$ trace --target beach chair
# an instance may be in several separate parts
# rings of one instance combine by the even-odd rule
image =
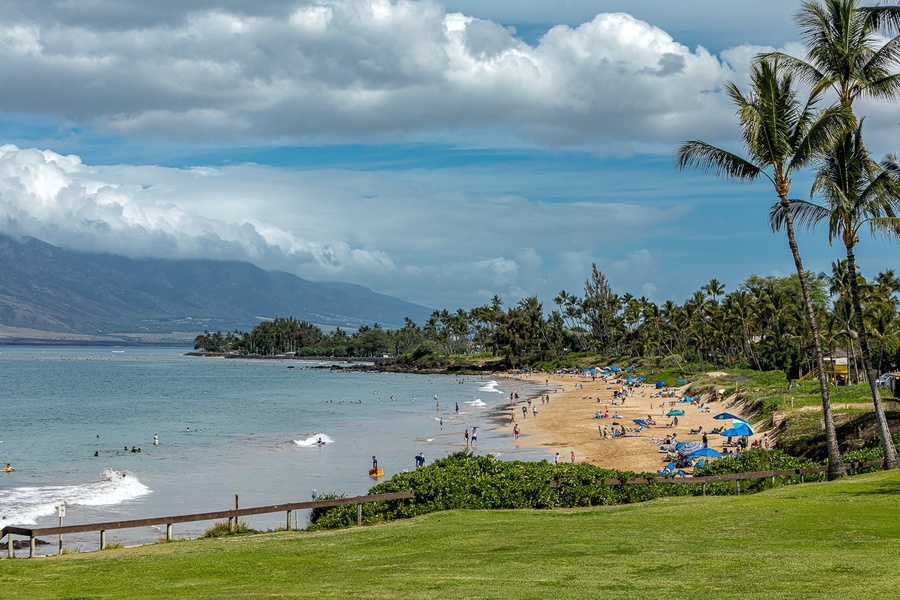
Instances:
[[[704,458],[700,458],[693,461],[692,460],[693,465],[691,465],[695,468],[701,468],[706,466]]]
[[[694,435],[700,434],[702,431],[703,427],[701,426],[696,429],[691,429],[689,433],[689,434]]]
[[[669,462],[663,470],[657,470],[658,474],[666,476],[672,476],[675,472],[675,462]]]

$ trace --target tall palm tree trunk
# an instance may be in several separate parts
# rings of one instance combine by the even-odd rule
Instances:
[[[818,370],[818,376],[822,401],[828,457],[828,480],[839,478],[847,474],[840,454],[831,407],[827,376],[825,372],[824,357],[815,311],[809,291],[808,281],[804,270],[795,236],[791,206],[788,197],[788,189],[778,189],[781,204],[784,211],[784,218],[790,249],[792,253],[800,282],[812,335]]]
[[[884,452],[884,466],[885,470],[900,468],[900,459],[893,441],[880,396],[877,384],[877,376],[871,362],[858,287],[855,265],[855,254],[852,245],[846,245],[851,298],[855,315],[859,348],[864,370],[871,390],[876,416],[876,420]]]

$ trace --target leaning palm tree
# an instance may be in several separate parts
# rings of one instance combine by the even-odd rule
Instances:
[[[900,237],[900,190],[891,175],[899,169],[894,157],[889,157],[880,165],[871,158],[865,146],[860,126],[846,133],[837,145],[825,154],[818,169],[812,192],[824,199],[824,205],[792,200],[791,207],[798,224],[811,226],[827,220],[829,241],[839,238],[846,248],[846,275],[860,354],[875,406],[876,420],[884,451],[885,469],[900,468],[900,458],[893,443],[877,384],[877,376],[872,363],[865,326],[856,266],[855,247],[859,240],[858,233],[865,227],[875,236]],[[779,203],[771,208],[770,223],[775,231],[785,223],[785,212]]]
[[[747,97],[731,82],[726,83],[726,89],[737,107],[747,159],[701,141],[686,141],[676,150],[677,168],[682,169],[693,167],[730,179],[753,181],[763,177],[772,183],[784,211],[788,241],[801,285],[816,356],[823,409],[829,464],[829,478],[843,477],[846,473],[840,454],[833,419],[822,349],[814,307],[795,236],[789,195],[793,173],[806,166],[835,142],[841,133],[847,129],[852,117],[846,107],[840,105],[819,111],[814,108],[822,92],[813,93],[805,104],[798,100],[791,74],[780,71],[778,60],[762,58],[753,67],[751,74],[751,93]]]

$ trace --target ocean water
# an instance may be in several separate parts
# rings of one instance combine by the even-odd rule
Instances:
[[[0,473],[0,525],[47,526],[58,524],[57,505],[67,504],[65,525],[233,509],[236,495],[242,507],[309,500],[312,492],[362,495],[375,483],[367,474],[374,454],[386,476],[415,467],[414,456],[423,451],[428,462],[464,448],[463,430],[478,426],[478,454],[492,453],[502,459],[544,460],[545,451],[513,446],[509,434],[494,430],[506,420],[509,393],[538,394],[520,382],[451,376],[356,373],[311,368],[327,364],[302,361],[236,360],[187,357],[178,349],[0,347],[0,464],[12,463],[14,473]],[[155,541],[165,532],[153,527],[108,532],[107,543],[139,544]],[[96,549],[100,534],[65,535],[63,544],[72,549]],[[265,529],[284,526],[284,513],[247,517],[250,527]],[[209,523],[175,524],[175,536],[200,536]],[[124,479],[109,473],[125,473]]]

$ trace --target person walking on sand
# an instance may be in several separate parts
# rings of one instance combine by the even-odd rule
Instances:
[[[468,427],[465,431],[464,436],[466,448],[470,447],[469,446],[469,439],[470,437],[469,430]]]
[[[571,463],[574,464],[576,460],[576,458],[574,450],[572,450],[571,453]]]
[[[523,405],[522,408],[522,410],[523,418],[527,418],[527,406]]]
[[[555,455],[554,460],[554,464],[557,465],[559,464],[560,456],[558,452]]]
[[[514,440],[518,440],[520,433],[520,429],[517,423],[514,426],[514,431],[513,429],[514,436]]]
[[[472,448],[477,447],[477,427],[473,426],[472,428],[471,439],[471,444]]]

